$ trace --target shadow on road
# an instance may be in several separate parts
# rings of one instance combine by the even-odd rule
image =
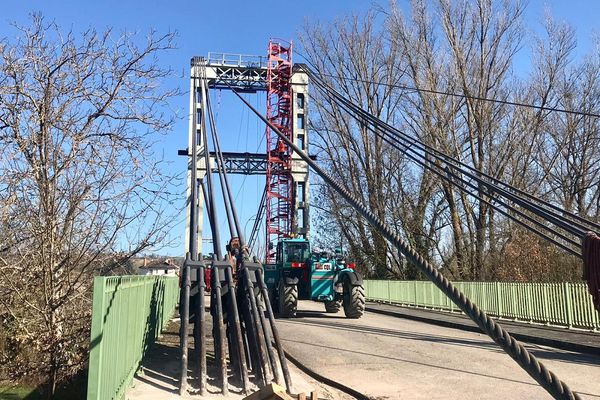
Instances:
[[[322,348],[332,350],[339,352],[345,352],[364,355],[372,357],[415,365],[423,366],[431,368],[438,369],[476,376],[488,378],[496,380],[518,383],[531,386],[539,386],[537,383],[507,378],[500,376],[490,374],[486,374],[472,371],[444,366],[422,362],[394,357],[387,356],[358,351],[356,349],[350,350],[338,347],[321,345],[314,343],[292,340],[288,340],[284,339],[283,342],[297,343],[303,345]],[[600,398],[600,395],[582,392],[577,392],[577,393],[597,398]]]
[[[342,312],[334,314],[335,313],[330,313],[314,311],[297,311],[295,319],[311,318],[334,319],[347,319]],[[281,319],[285,320],[285,318],[277,318]]]
[[[491,351],[501,353],[502,351],[498,349],[497,345],[491,342],[487,343],[479,340],[475,340],[465,339],[442,335],[431,335],[393,329],[377,328],[364,325],[353,324],[334,322],[329,323],[325,321],[298,321],[290,320],[288,322],[327,327],[332,329],[363,333],[364,334],[370,334],[378,336],[384,336],[395,337],[408,340],[425,341],[439,343],[443,343],[451,345],[487,349]]]

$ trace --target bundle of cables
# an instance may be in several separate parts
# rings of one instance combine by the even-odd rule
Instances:
[[[596,308],[600,313],[600,237],[593,231],[600,232],[600,224],[563,209],[558,206],[487,174],[462,161],[426,144],[418,138],[410,135],[392,126],[370,113],[338,91],[318,73],[303,65],[303,67],[320,93],[357,120],[365,127],[392,147],[396,149],[416,164],[456,187],[465,193],[488,205],[517,224],[560,248],[567,253],[580,258],[584,261],[584,275]]]

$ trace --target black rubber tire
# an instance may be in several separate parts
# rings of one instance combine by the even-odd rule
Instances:
[[[344,291],[343,304],[345,316],[348,318],[357,319],[361,317],[364,313],[365,309],[365,299],[364,288],[362,285],[356,286],[351,285],[347,279],[344,283]]]
[[[325,301],[324,303],[326,312],[329,313],[338,313],[342,306],[342,300],[334,300],[332,301]]]
[[[281,316],[286,318],[295,317],[297,309],[298,297],[298,290],[297,285],[285,285],[282,280],[279,285],[279,291],[278,296],[279,300],[278,309]]]

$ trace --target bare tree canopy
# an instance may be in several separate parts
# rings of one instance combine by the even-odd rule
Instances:
[[[144,39],[128,33],[86,31],[82,33],[67,32],[33,14],[30,26],[15,26],[17,38],[0,42],[0,212],[0,314],[5,348],[0,350],[0,373],[10,373],[9,378],[46,374],[51,393],[58,383],[78,370],[87,356],[92,276],[108,274],[126,264],[133,255],[163,242],[173,219],[172,210],[166,211],[172,199],[172,177],[166,172],[165,163],[152,152],[157,135],[168,133],[173,122],[173,115],[167,111],[168,102],[178,91],[163,88],[163,81],[172,72],[158,63],[158,56],[173,48],[174,33],[159,35],[151,31]]]
[[[595,52],[576,61],[574,30],[567,25],[546,17],[543,34],[533,36],[523,22],[525,3],[490,0],[476,0],[463,2],[414,0],[408,15],[392,2],[390,8],[376,8],[363,15],[352,15],[329,24],[307,23],[301,35],[306,60],[331,86],[372,114],[421,141],[494,178],[499,179],[595,222],[600,218],[598,170],[600,166],[600,120],[592,115],[600,110],[599,55]],[[313,147],[324,153],[325,165],[352,192],[362,195],[363,201],[429,260],[457,279],[550,280],[581,279],[580,262],[519,228],[489,205],[493,198],[481,185],[470,195],[415,164],[347,114],[335,101],[313,90],[311,128],[317,140]],[[323,186],[317,195],[320,212],[317,222],[334,235],[321,235],[321,239],[338,244],[341,234],[352,255],[372,277],[419,278],[415,270],[355,213]],[[527,74],[517,70],[517,55],[528,53],[532,62]],[[549,107],[582,112],[578,114],[551,112]],[[520,107],[509,103],[533,104],[541,108]]]

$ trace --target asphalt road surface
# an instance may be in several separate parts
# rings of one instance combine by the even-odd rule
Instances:
[[[300,301],[297,319],[278,319],[278,325],[285,349],[309,367],[327,377],[341,382],[375,399],[551,399],[550,395],[543,389],[486,335],[449,328],[378,314],[367,313],[359,320],[346,319],[341,311],[337,314],[326,314],[321,303]],[[600,399],[600,357],[572,352],[536,345],[527,345],[530,351],[584,399]]]

